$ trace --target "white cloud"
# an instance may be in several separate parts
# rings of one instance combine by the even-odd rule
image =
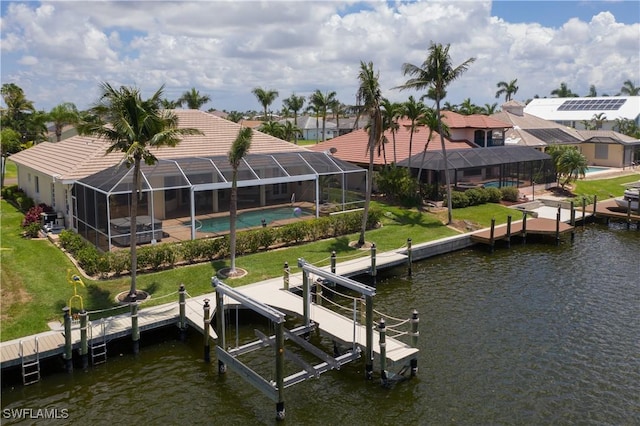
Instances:
[[[291,94],[307,95],[316,89],[335,90],[343,103],[354,103],[360,61],[372,61],[379,72],[384,94],[394,100],[405,100],[410,93],[390,89],[404,82],[400,69],[403,62],[419,64],[425,59],[430,42],[451,43],[450,53],[455,66],[470,57],[478,58],[467,73],[449,87],[447,102],[458,103],[467,98],[480,105],[495,102],[496,82],[517,79],[520,89],[515,98],[524,100],[534,95],[547,96],[564,81],[576,93],[586,94],[593,83],[600,93],[616,94],[625,79],[640,82],[640,24],[622,25],[610,12],[599,12],[587,22],[574,18],[557,27],[546,27],[540,23],[514,24],[492,17],[490,1],[394,2],[372,2],[357,10],[352,2],[309,1],[101,2],[9,3],[1,20],[2,82],[13,82],[21,86],[38,108],[47,109],[69,100],[83,109],[96,100],[99,82],[140,86],[149,95],[164,83],[166,96],[173,99],[193,87],[213,98],[208,106],[230,110],[261,109],[250,89],[259,86],[280,91],[274,107]]]

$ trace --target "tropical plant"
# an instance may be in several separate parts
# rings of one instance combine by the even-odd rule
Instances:
[[[423,153],[418,173],[417,180],[419,183],[421,180],[421,175],[423,168],[427,150],[432,137],[434,132],[438,127],[438,117],[436,111],[431,108],[426,108],[424,113],[420,119],[418,124],[422,126],[426,126],[429,130],[427,138],[423,149]],[[450,130],[447,124],[441,123],[441,128],[447,138],[450,136]]]
[[[413,96],[409,96],[408,100],[403,105],[403,116],[410,120],[410,125],[406,126],[410,131],[409,145],[409,149],[408,168],[411,169],[412,146],[414,134],[418,131],[417,127],[417,122],[424,113],[427,107],[421,102],[415,100]]]
[[[497,112],[498,112],[498,104],[496,103],[491,104],[485,103],[484,107],[481,107],[479,112],[486,115],[491,115]]]
[[[298,127],[298,112],[301,111],[304,106],[305,101],[305,97],[301,96],[296,96],[294,92],[290,97],[283,100],[283,105],[290,110],[293,111],[294,117],[294,121],[295,127]],[[294,136],[294,143],[297,144],[298,140],[298,136],[297,132]]]
[[[4,184],[6,169],[6,164],[8,156],[21,150],[20,135],[17,131],[7,127],[2,129],[0,133],[1,156],[0,161],[0,187],[4,189]]]
[[[504,94],[505,96],[505,102],[511,101],[512,96],[516,94],[519,88],[516,84],[517,82],[517,78],[507,83],[506,81],[501,81],[497,83],[498,92],[497,90],[494,98],[498,98]]]
[[[403,63],[402,68],[403,74],[411,76],[411,78],[398,88],[402,90],[407,89],[426,90],[430,97],[435,100],[438,119],[438,131],[440,137],[445,169],[445,178],[447,194],[448,224],[452,224],[451,189],[448,161],[444,138],[444,132],[442,126],[442,121],[440,104],[446,93],[446,87],[451,83],[462,75],[475,60],[473,57],[468,59],[456,67],[452,66],[449,53],[450,45],[437,44],[432,42],[430,46],[428,56],[423,63],[419,66],[408,63]]]
[[[27,99],[22,88],[13,83],[7,83],[2,85],[0,92],[7,107],[0,109],[0,128],[11,128],[20,134],[21,143],[26,143],[30,142],[36,144],[47,139],[47,129],[46,124],[49,116],[43,111],[37,111],[34,106],[32,101]]]
[[[48,115],[48,119],[53,123],[57,142],[61,142],[62,132],[65,125],[77,124],[79,120],[79,113],[74,103],[63,103],[52,108]]]
[[[334,99],[329,106],[335,120],[336,124],[336,131],[339,136],[339,130],[340,126],[339,124],[340,120],[340,116],[346,114],[347,106],[341,102],[337,99]]]
[[[227,119],[233,122],[238,122],[244,118],[244,114],[238,111],[234,111],[236,110],[229,112],[228,111]]]
[[[590,85],[589,92],[586,96],[587,97],[598,97],[595,85]]]
[[[194,88],[190,88],[192,89],[184,92],[181,97],[175,102],[181,106],[185,104],[187,105],[188,109],[198,109],[211,100],[211,97],[207,95],[201,95],[199,91]]]
[[[191,128],[178,128],[178,119],[175,114],[162,108],[163,85],[150,99],[142,100],[139,88],[121,86],[118,90],[106,82],[101,85],[102,93],[99,100],[91,109],[93,116],[97,117],[97,121],[79,124],[78,130],[81,134],[97,136],[103,138],[111,143],[106,152],[122,152],[124,156],[121,162],[128,167],[133,166],[133,176],[131,196],[130,231],[131,239],[131,284],[128,300],[137,295],[136,284],[137,262],[137,226],[138,198],[142,196],[140,171],[142,161],[151,166],[158,161],[150,149],[165,146],[175,147],[179,142],[182,135],[202,134],[199,130]]]
[[[591,120],[593,124],[594,130],[597,130],[602,129],[603,125],[606,120],[606,114],[603,112],[599,112],[601,113],[594,114]]]
[[[268,115],[268,108],[279,95],[278,91],[274,90],[264,89],[260,87],[257,87],[252,90],[252,92],[256,97],[260,103],[263,107],[264,113],[264,121],[268,121],[271,119]]]
[[[276,121],[265,121],[259,126],[258,130],[263,133],[268,134],[275,137],[280,139],[284,139],[284,126],[280,123]]]
[[[392,102],[385,98],[384,97],[381,103],[383,118],[383,128],[390,131],[392,135],[393,149],[393,164],[397,163],[396,144],[396,134],[399,129],[398,118],[402,115],[403,105],[399,103]]]
[[[313,106],[316,113],[316,118],[322,117],[322,141],[326,141],[326,118],[328,114],[328,111],[336,99],[336,91],[329,91],[323,94],[318,88],[316,91],[310,95],[309,99],[309,103]]]
[[[559,98],[573,97],[577,97],[578,95],[574,93],[570,90],[565,82],[561,82],[560,87],[553,90],[549,93],[552,95]]]
[[[575,147],[569,147],[559,156],[556,166],[558,172],[566,177],[566,178],[561,185],[563,189],[572,180],[577,180],[579,176],[584,177],[588,166],[587,158]]]
[[[480,112],[481,108],[476,105],[472,103],[470,98],[467,98],[463,100],[463,101],[459,106],[458,113],[462,114],[463,115],[471,115],[476,114]]]
[[[181,107],[181,102],[177,100],[162,99],[161,103],[163,108],[166,109],[177,109]]]
[[[290,121],[286,120],[282,125],[282,129],[283,133],[282,139],[289,141],[289,142],[294,141],[297,143],[298,136],[302,136],[302,130],[296,125]]]
[[[620,90],[620,94],[622,95],[629,96],[636,96],[640,95],[640,86],[635,86],[633,82],[630,80],[626,80]]]
[[[367,148],[369,153],[369,160],[367,186],[365,194],[365,202],[360,233],[357,244],[361,247],[365,244],[365,233],[368,219],[373,181],[373,163],[375,146],[379,145],[382,135],[382,128],[383,124],[381,108],[382,95],[379,80],[379,72],[374,71],[372,62],[367,63],[360,61],[360,71],[358,75],[359,85],[356,95],[356,102],[369,117],[369,126],[368,131],[369,135]]]
[[[238,169],[242,160],[246,155],[250,148],[253,134],[251,128],[243,127],[239,131],[237,136],[232,145],[228,154],[229,162],[232,168],[232,183],[230,199],[230,229],[229,238],[231,262],[228,276],[233,277],[238,275],[235,265],[236,251],[236,232],[237,210],[237,183]]]

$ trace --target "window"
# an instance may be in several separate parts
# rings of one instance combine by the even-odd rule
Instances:
[[[51,185],[51,207],[55,209],[56,205],[55,190],[55,183],[52,182]]]
[[[596,144],[595,147],[595,158],[598,159],[607,160],[608,158],[608,145],[606,144]]]

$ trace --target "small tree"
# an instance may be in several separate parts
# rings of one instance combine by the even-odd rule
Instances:
[[[237,181],[238,169],[242,160],[246,155],[250,149],[252,137],[252,129],[244,127],[239,130],[237,136],[232,145],[228,155],[230,164],[232,168],[232,183],[230,201],[230,249],[231,263],[228,275],[230,277],[237,275],[235,264],[236,250],[236,231],[237,209]]]

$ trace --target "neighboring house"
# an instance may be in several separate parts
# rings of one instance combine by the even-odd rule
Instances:
[[[525,113],[569,127],[577,129],[585,129],[585,123],[592,125],[596,124],[594,118],[598,117],[602,120],[597,123],[600,130],[613,130],[616,124],[616,120],[623,119],[632,120],[640,127],[640,96],[612,96],[608,97],[583,97],[561,98],[537,98],[530,101],[524,109]]]
[[[320,117],[305,115],[297,116],[297,126],[302,130],[302,139],[309,140],[315,140],[322,141],[323,119]],[[335,137],[337,133],[336,124],[329,121],[327,116],[327,120],[325,126],[325,140],[331,139]],[[281,121],[289,121],[295,124],[294,118],[288,118]]]
[[[176,147],[162,147],[152,151],[159,161],[153,166],[142,165],[142,198],[139,203],[139,231],[137,237],[140,242],[152,242],[162,238],[181,240],[217,235],[220,231],[198,232],[202,217],[228,214],[231,183],[231,169],[228,159],[228,153],[241,125],[198,110],[179,110],[174,110],[182,127],[199,128],[205,135],[186,135]],[[133,169],[122,164],[123,152],[105,154],[109,143],[96,137],[75,136],[57,143],[45,142],[10,156],[17,166],[18,184],[35,202],[50,205],[64,219],[66,227],[73,229],[106,252],[114,246],[127,246],[129,237],[126,225],[130,209]],[[321,195],[319,181],[328,178],[344,183],[337,189],[360,187],[366,179],[366,170],[256,131],[249,152],[239,170],[238,187],[239,208],[266,210],[267,206],[284,205],[308,207],[318,213]]]
[[[450,136],[445,138],[445,146],[448,156],[451,183],[461,189],[485,185],[490,186],[530,186],[533,179],[538,183],[555,183],[555,171],[550,162],[550,156],[535,149],[527,147],[513,147],[504,145],[505,135],[510,129],[508,122],[479,114],[466,116],[449,111],[443,111],[443,121],[449,128]],[[411,173],[416,177],[419,173],[421,182],[432,185],[433,197],[437,197],[438,188],[445,184],[445,170],[440,137],[437,131],[432,132],[428,145],[426,139],[430,133],[429,128],[420,125],[414,133],[411,151],[409,153],[409,142],[411,137],[410,120],[403,119],[395,136],[395,158],[393,136],[389,130],[385,132],[384,148],[376,149],[374,153],[374,167],[379,170],[384,166],[396,161],[399,167],[409,167],[409,157],[411,157]],[[365,167],[369,165],[368,142],[368,133],[364,130],[356,130],[351,133],[317,145],[311,146],[311,150],[333,153],[334,157]]]
[[[543,151],[550,145],[567,145],[576,146],[583,153],[590,165],[622,168],[631,166],[634,161],[640,156],[640,141],[620,133],[609,130],[579,130],[528,114],[524,105],[516,101],[510,101],[502,105],[502,110],[490,116],[512,125],[505,135],[505,145],[513,145],[534,147]]]

